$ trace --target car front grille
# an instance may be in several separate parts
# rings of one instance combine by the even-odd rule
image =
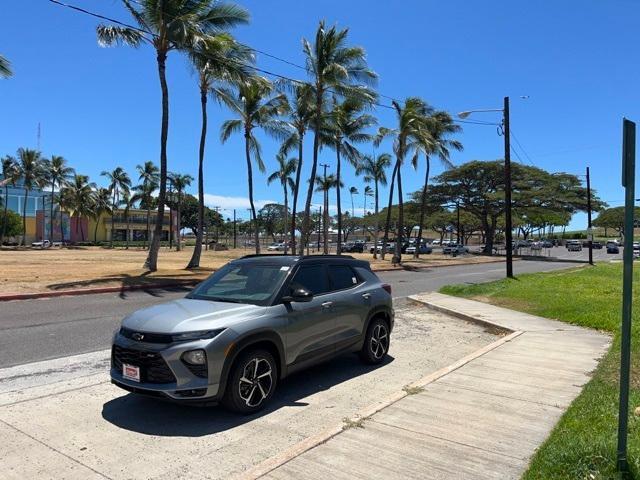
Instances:
[[[143,341],[147,343],[155,343],[168,344],[173,342],[171,334],[162,334],[145,332],[141,332],[124,327],[120,327],[120,334],[126,338],[132,339],[138,341]]]
[[[112,367],[117,371],[122,372],[122,364],[128,364],[140,367],[141,382],[159,384],[176,382],[176,378],[160,354],[152,352],[138,350],[121,347],[117,345],[113,345],[112,350]]]

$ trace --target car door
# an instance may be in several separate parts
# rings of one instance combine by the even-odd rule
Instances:
[[[330,288],[327,270],[325,264],[303,264],[298,267],[288,286],[291,290],[302,287],[310,291],[314,296],[310,302],[292,302],[286,305],[287,311],[287,326],[285,339],[287,346],[287,363],[301,363],[325,355],[332,354],[334,349],[335,323],[332,313],[333,303],[328,295]]]
[[[371,307],[371,295],[368,291],[367,287],[352,268],[348,264],[328,264],[329,278],[332,292],[331,297],[333,302],[332,311],[336,324],[336,335],[334,341],[338,350],[357,341],[362,333],[364,322]]]

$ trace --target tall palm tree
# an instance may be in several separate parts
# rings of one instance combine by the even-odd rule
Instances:
[[[394,263],[401,263],[401,247],[404,236],[403,199],[401,173],[401,168],[407,155],[416,154],[421,145],[428,141],[428,133],[426,125],[428,116],[433,112],[432,108],[420,98],[414,97],[409,97],[401,104],[394,100],[392,105],[396,113],[397,126],[393,129],[380,127],[375,141],[376,147],[385,137],[393,138],[393,149],[396,159],[392,176],[392,184],[390,192],[384,241],[386,242],[388,233],[389,217],[392,205],[394,179],[398,187],[398,206],[399,212],[398,216],[395,254],[393,259]]]
[[[358,189],[354,186],[353,186],[349,188],[350,197],[351,195],[352,213],[351,211],[352,218],[355,218],[354,197],[354,195],[360,194],[359,193]]]
[[[352,96],[356,95],[371,100],[375,98],[374,92],[355,83],[362,82],[373,84],[377,77],[375,73],[367,67],[365,50],[360,47],[347,46],[348,29],[339,30],[334,26],[327,29],[324,21],[320,21],[313,44],[307,40],[303,38],[303,50],[306,60],[306,68],[313,86],[314,102],[314,110],[312,123],[314,132],[313,158],[303,220],[303,238],[307,239],[310,233],[310,215],[314,184],[317,173],[318,154],[321,147],[321,141],[324,116],[329,95],[335,92],[342,96]]]
[[[55,193],[56,187],[59,190],[71,179],[75,172],[73,168],[68,166],[67,160],[64,157],[56,155],[52,155],[50,159],[45,164],[47,182],[51,185],[50,208],[50,226],[49,237],[51,241],[53,241],[54,213]],[[62,228],[62,209],[60,207],[59,209],[61,234],[61,242],[63,239],[64,234]]]
[[[0,56],[0,77],[4,78],[8,78],[12,76],[13,72],[11,68],[11,64],[9,60],[5,57],[1,55]]]
[[[197,73],[202,116],[198,166],[198,208],[196,242],[192,256],[186,268],[191,269],[199,267],[203,241],[204,209],[204,160],[208,121],[207,112],[207,100],[214,82],[235,82],[243,80],[249,74],[246,64],[253,63],[254,57],[251,51],[235,42],[229,34],[212,35],[198,42],[189,54],[191,63]]]
[[[98,41],[101,46],[124,44],[137,47],[143,44],[151,45],[155,52],[162,95],[162,115],[160,145],[160,172],[157,216],[153,238],[144,267],[150,271],[157,271],[157,260],[164,216],[167,174],[167,147],[169,112],[169,95],[166,77],[166,62],[168,54],[171,50],[185,50],[194,45],[198,39],[214,34],[221,33],[238,24],[247,23],[249,16],[247,11],[237,5],[223,3],[212,0],[145,0],[137,3],[139,7],[134,7],[132,0],[122,0],[123,4],[140,28],[135,28],[111,25],[99,25],[97,29]]]
[[[296,172],[297,164],[297,158],[292,158],[288,159],[280,152],[276,157],[278,164],[278,169],[272,173],[267,180],[269,184],[276,180],[280,181],[284,194],[284,254],[286,255],[288,251],[288,246],[287,231],[289,227],[288,218],[288,191],[289,187],[293,191],[295,188],[295,182],[290,176]]]
[[[82,227],[81,218],[88,218],[93,216],[94,206],[94,191],[97,189],[95,183],[89,181],[88,176],[76,173],[71,181],[61,189],[62,204],[70,211],[72,217],[76,217],[76,233],[80,232],[82,242],[85,240],[85,233]]]
[[[343,156],[355,167],[363,156],[356,147],[357,144],[372,141],[372,136],[365,131],[378,122],[372,115],[361,112],[368,104],[358,97],[348,97],[339,104],[334,96],[333,103],[333,109],[329,114],[324,141],[336,151],[336,179],[341,184],[341,160]],[[341,188],[337,188],[336,192],[337,198],[337,253],[341,254],[342,232]]]
[[[296,235],[297,207],[303,161],[303,145],[305,135],[312,122],[314,111],[314,98],[312,86],[307,84],[296,84],[292,87],[293,92],[289,100],[291,109],[289,118],[294,131],[283,143],[280,152],[282,155],[287,156],[291,149],[298,148],[298,161],[296,169],[296,176],[292,193],[292,211],[290,232],[292,243],[292,254],[296,255]],[[301,242],[301,252],[304,248],[304,244]]]
[[[140,196],[140,199],[146,209],[146,237],[144,243],[145,249],[150,238],[150,234],[151,230],[150,225],[150,214],[153,192],[158,189],[159,175],[158,167],[151,161],[147,161],[142,165],[137,165],[136,168],[139,174],[138,180],[142,183],[135,187]]]
[[[111,224],[110,247],[113,248],[114,224],[114,217],[117,207],[120,203],[120,195],[128,192],[131,187],[131,179],[125,170],[121,167],[117,167],[111,171],[102,171],[100,175],[107,177],[109,184],[108,189],[112,197],[111,220]]]
[[[45,173],[43,160],[39,151],[25,148],[20,148],[18,151],[19,164],[18,165],[20,178],[25,192],[25,196],[23,204],[23,233],[21,243],[24,247],[26,240],[26,220],[27,202],[30,190],[35,187],[39,187],[43,185],[45,178]]]
[[[377,246],[379,227],[379,186],[387,186],[387,181],[386,170],[391,164],[391,155],[384,153],[374,157],[366,156],[356,169],[356,175],[364,174],[364,180],[368,183],[374,182],[375,217],[374,238],[374,248],[373,259],[377,258],[377,252],[375,247]],[[384,259],[384,254],[385,248],[383,247],[381,251]]]
[[[97,233],[100,219],[103,214],[110,214],[112,218],[111,243],[111,247],[113,244],[113,216],[115,212],[115,207],[112,202],[112,192],[110,188],[104,188],[100,187],[93,193],[93,206],[91,214],[95,222],[94,233],[94,243],[97,243]]]
[[[182,203],[184,196],[185,189],[191,184],[194,178],[190,175],[186,174],[170,173],[170,179],[175,190],[176,198],[175,205],[176,203],[176,219],[178,228],[178,232],[176,246],[177,251],[181,250],[180,232],[181,226],[181,213]],[[173,226],[171,224],[170,229],[170,235],[172,235]]]
[[[332,188],[340,188],[344,187],[344,184],[338,183],[337,177],[332,174],[325,176],[317,176],[315,180],[316,192],[323,192],[323,204],[324,202],[323,223],[324,227],[323,236],[324,243],[323,252],[325,255],[329,253],[328,249],[329,225],[329,193]]]
[[[374,196],[374,192],[370,185],[366,185],[363,191],[363,201],[364,199],[363,206],[363,217],[366,213],[367,207],[368,206],[368,202],[367,198],[369,197],[373,197]]]
[[[120,204],[123,208],[123,215],[126,223],[125,244],[125,249],[129,249],[130,233],[130,219],[129,214],[131,209],[135,207],[136,203],[141,199],[138,193],[132,195],[130,191],[128,190],[123,192],[120,202]]]
[[[425,220],[427,200],[427,192],[430,169],[430,162],[431,156],[437,156],[446,169],[453,166],[450,160],[450,150],[455,150],[459,151],[464,150],[461,142],[447,138],[448,136],[461,131],[461,127],[455,124],[449,113],[442,111],[437,111],[430,115],[427,122],[427,128],[428,134],[421,143],[419,149],[425,155],[426,163],[426,168],[424,184],[422,189],[421,198],[420,218],[417,237],[419,242],[422,237],[423,224]],[[417,168],[419,156],[415,155],[412,160],[412,165]],[[413,257],[418,258],[420,249],[416,248]]]
[[[260,254],[259,233],[253,195],[252,155],[260,171],[264,173],[265,167],[261,157],[261,147],[254,133],[255,128],[261,128],[269,135],[282,140],[290,134],[290,125],[279,117],[288,111],[288,103],[285,94],[275,94],[273,85],[264,77],[252,77],[246,81],[239,83],[234,90],[224,87],[218,87],[214,89],[218,99],[228,107],[238,118],[225,121],[222,125],[220,136],[223,144],[235,133],[243,133],[245,141],[245,155],[246,159],[250,206],[254,223],[256,254]]]
[[[15,182],[19,179],[20,171],[15,158],[8,155],[3,158],[1,162],[2,182],[0,182],[4,187],[5,191],[4,198],[4,207],[2,227],[0,231],[0,246],[2,246],[6,229],[6,225],[8,212],[8,191],[9,185],[15,185]]]

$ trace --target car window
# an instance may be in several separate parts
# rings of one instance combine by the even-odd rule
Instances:
[[[353,287],[358,284],[358,278],[354,271],[348,265],[329,265],[329,276],[331,283],[332,290],[340,290]]]
[[[296,273],[292,281],[291,286],[292,290],[299,288],[304,288],[309,291],[314,295],[319,295],[330,291],[330,287],[328,277],[327,277],[324,265],[302,265]]]

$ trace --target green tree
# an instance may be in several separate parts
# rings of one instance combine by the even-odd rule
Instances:
[[[356,175],[364,174],[364,180],[368,183],[374,182],[375,217],[374,232],[373,234],[374,242],[377,242],[379,229],[379,185],[386,186],[387,182],[386,170],[391,164],[391,155],[384,153],[376,157],[366,156],[363,160],[356,168]],[[377,258],[377,253],[374,247],[373,259]],[[384,255],[384,249],[382,249],[382,255]]]
[[[351,198],[352,210],[351,212],[352,218],[355,218],[354,196],[355,195],[359,194],[359,193],[358,189],[354,186],[351,186],[349,190],[350,196]]]
[[[23,235],[22,225],[22,221],[21,216],[14,212],[9,210],[5,214],[3,223],[4,233],[5,237],[15,237]]]
[[[82,242],[86,239],[84,231],[80,220],[83,218],[89,218],[93,216],[94,202],[94,192],[97,186],[89,180],[88,176],[76,173],[71,181],[61,189],[61,195],[63,204],[70,213],[72,217],[76,217],[76,233],[80,232]]]
[[[65,158],[57,155],[52,155],[50,159],[45,164],[45,173],[47,182],[51,185],[50,210],[50,226],[49,239],[53,242],[54,212],[54,207],[55,193],[56,187],[59,191],[71,179],[75,172],[73,168],[69,167]],[[61,233],[61,237],[63,237],[62,226],[62,208],[59,207]]]
[[[110,247],[113,248],[114,224],[114,214],[118,205],[120,204],[121,195],[128,193],[131,187],[131,179],[125,170],[121,167],[117,167],[111,171],[102,171],[101,175],[107,177],[109,184],[108,189],[112,197],[111,208],[111,224]],[[104,210],[104,214],[108,211]]]
[[[197,238],[198,235],[198,223],[199,201],[193,195],[185,194],[182,199],[181,216],[181,228],[191,229]],[[204,213],[204,226],[222,226],[222,216],[217,212],[205,206]]]
[[[145,249],[150,238],[150,234],[151,230],[150,225],[150,213],[153,201],[153,193],[158,189],[159,181],[159,171],[157,166],[151,161],[147,161],[142,165],[137,165],[136,170],[138,171],[140,184],[133,189],[138,193],[142,207],[146,208],[146,237],[144,243]],[[164,221],[164,216],[161,220]]]
[[[214,88],[217,96],[238,118],[225,121],[221,127],[221,140],[224,144],[233,133],[243,133],[245,141],[245,150],[249,195],[252,217],[257,222],[257,217],[254,202],[253,191],[252,155],[261,173],[266,170],[261,155],[261,148],[254,131],[259,128],[269,135],[282,140],[290,134],[290,125],[279,117],[287,112],[288,108],[287,97],[283,94],[275,94],[273,85],[264,77],[253,77],[248,80],[237,85],[235,91],[225,87]],[[254,229],[256,254],[260,254],[259,233],[259,228]]]
[[[4,186],[5,191],[4,198],[4,208],[2,229],[0,231],[0,246],[3,244],[5,235],[10,236],[17,236],[8,234],[9,229],[8,224],[8,191],[9,185],[14,185],[20,176],[20,170],[15,158],[8,155],[1,160],[2,178],[0,185]],[[20,234],[24,231],[20,229]]]
[[[625,207],[621,206],[622,207],[615,207],[602,210],[592,222],[593,226],[600,228],[613,229],[618,232],[620,236],[624,236],[625,232],[624,227],[624,213]],[[640,207],[635,207],[634,211],[634,225],[639,221],[635,219],[640,219]]]
[[[25,148],[19,148],[18,153],[19,165],[18,163],[19,175],[25,192],[25,196],[23,204],[23,233],[21,243],[24,247],[26,243],[26,222],[27,202],[30,191],[35,187],[39,187],[43,186],[45,179],[45,172],[43,160],[39,151]]]
[[[329,253],[328,249],[329,231],[329,193],[332,188],[341,188],[345,186],[337,181],[337,177],[332,174],[325,177],[323,176],[317,176],[315,180],[316,192],[323,192],[324,203],[323,220],[324,229],[323,234],[324,243],[323,252],[325,255]]]
[[[289,225],[288,220],[288,214],[289,210],[288,203],[288,191],[289,189],[293,190],[295,187],[295,183],[291,176],[296,170],[297,158],[292,158],[288,159],[280,152],[276,157],[278,164],[278,169],[270,174],[267,180],[269,184],[276,180],[279,181],[283,189],[284,197],[284,225],[283,229],[284,235],[284,240],[285,244],[283,252],[286,256],[288,249],[287,230]],[[294,240],[295,236],[291,239]]]
[[[175,191],[176,198],[174,203],[176,208],[178,231],[176,247],[177,251],[181,251],[181,241],[180,234],[181,216],[182,202],[186,188],[190,185],[193,180],[193,176],[186,174],[171,173],[169,177]],[[173,230],[173,225],[171,225],[169,229]],[[174,234],[170,231],[170,235]]]
[[[197,43],[198,39],[203,39],[210,35],[221,33],[238,24],[242,24],[248,22],[248,12],[235,4],[227,4],[211,0],[146,0],[139,3],[140,8],[134,7],[132,0],[122,0],[123,4],[140,28],[107,25],[98,25],[97,30],[99,44],[103,46],[122,44],[138,47],[143,44],[151,45],[155,52],[162,97],[162,115],[160,145],[160,171],[157,215],[154,234],[144,266],[148,271],[156,271],[164,214],[167,174],[167,146],[169,115],[169,95],[166,77],[166,62],[168,54],[171,50],[185,50]]]
[[[1,55],[0,56],[0,77],[3,78],[8,78],[12,76],[13,72],[11,68],[11,64],[9,60],[5,57]]]
[[[231,34],[226,33],[210,36],[197,42],[194,48],[189,53],[191,63],[197,73],[201,107],[201,131],[199,147],[198,170],[198,222],[195,247],[186,269],[199,268],[203,241],[204,203],[204,160],[208,123],[207,108],[208,94],[214,93],[211,89],[215,82],[233,82],[243,81],[249,74],[248,69],[245,65],[253,63],[254,59],[251,51],[235,42]]]
[[[375,99],[374,93],[361,86],[362,82],[373,84],[378,76],[367,66],[365,49],[359,47],[347,46],[348,29],[339,30],[334,26],[326,29],[325,22],[321,21],[316,32],[315,38],[313,43],[303,38],[303,51],[306,61],[306,68],[311,80],[315,102],[312,122],[314,131],[313,158],[305,207],[302,233],[303,243],[307,241],[310,231],[310,215],[314,184],[317,174],[318,155],[322,142],[324,116],[330,95],[334,92],[342,96],[358,96],[371,100]]]
[[[419,150],[425,155],[426,165],[425,179],[420,200],[420,219],[418,225],[418,230],[417,239],[422,238],[422,233],[427,204],[427,192],[430,170],[430,161],[432,156],[436,156],[444,166],[446,168],[450,168],[452,164],[450,160],[450,151],[455,150],[459,151],[463,150],[462,144],[456,140],[452,140],[447,137],[455,133],[459,133],[461,129],[458,125],[454,124],[452,118],[447,112],[441,111],[437,111],[430,115],[426,122],[427,135],[423,136]],[[413,167],[417,169],[419,156],[415,155],[412,160]],[[415,248],[414,258],[419,258],[419,248]]]
[[[274,203],[264,205],[259,211],[257,216],[259,228],[264,231],[265,235],[271,237],[274,243],[276,240],[276,235],[280,232],[286,232],[287,228],[286,217],[288,213],[283,205]]]
[[[112,193],[111,189],[99,187],[93,194],[93,205],[91,215],[95,222],[94,233],[94,243],[97,243],[97,233],[100,219],[102,215],[107,214],[111,215],[112,220],[111,231],[111,236],[113,241],[113,216],[115,212],[115,206],[112,202]],[[110,243],[113,246],[112,240]]]

